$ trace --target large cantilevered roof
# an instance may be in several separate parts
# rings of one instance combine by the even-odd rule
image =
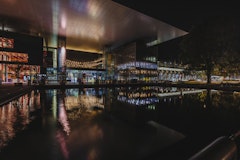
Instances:
[[[14,28],[19,32],[26,32],[33,33],[47,37],[50,35],[58,35],[66,37],[67,49],[77,50],[97,52],[101,52],[104,46],[115,46],[132,41],[133,40],[141,38],[152,37],[156,38],[160,43],[186,34],[186,32],[161,21],[148,16],[113,1],[107,0],[0,0],[0,18],[1,28],[3,27],[10,30]],[[48,40],[48,46],[54,46],[53,42],[54,38]]]

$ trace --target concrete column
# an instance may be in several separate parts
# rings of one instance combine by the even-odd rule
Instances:
[[[66,37],[58,37],[57,46],[58,46],[57,49],[57,57],[58,55],[57,62],[58,78],[58,79],[60,83],[64,83],[65,85],[66,77]]]

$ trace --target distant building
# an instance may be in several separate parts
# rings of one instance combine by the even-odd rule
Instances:
[[[115,49],[111,52],[113,64],[114,64],[112,68],[111,75],[110,76],[115,79],[119,81],[136,82],[134,81],[147,82],[151,82],[156,81],[158,76],[157,69],[157,52],[152,51],[146,44],[148,43],[144,40],[138,40],[121,46]]]

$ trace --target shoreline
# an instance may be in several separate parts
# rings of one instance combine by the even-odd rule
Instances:
[[[219,84],[209,84],[211,85],[205,84],[196,84],[176,83],[166,83],[162,82],[164,83],[132,83],[118,84],[120,83],[112,84],[68,84],[62,85],[56,84],[36,85],[29,85],[31,86],[25,85],[20,86],[8,85],[0,85],[0,106],[2,106],[7,103],[33,90],[38,89],[36,90],[54,89],[58,89],[83,88],[105,88],[126,87],[139,87],[150,86],[169,87],[188,88],[205,89],[209,89],[225,91],[230,92],[240,92],[240,85],[236,84],[229,84],[225,85]]]

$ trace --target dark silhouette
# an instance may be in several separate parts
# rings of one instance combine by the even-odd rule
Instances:
[[[214,67],[218,64],[226,64],[226,61],[230,62],[231,58],[228,57],[235,57],[233,62],[237,64],[236,60],[240,60],[239,56],[240,50],[239,44],[240,40],[240,26],[239,22],[235,20],[235,18],[224,16],[217,16],[215,17],[211,17],[205,20],[201,23],[197,25],[191,30],[189,34],[184,37],[180,45],[183,50],[181,57],[184,63],[188,63],[192,68],[206,71],[207,79],[207,83],[210,84],[211,82],[211,77]]]

